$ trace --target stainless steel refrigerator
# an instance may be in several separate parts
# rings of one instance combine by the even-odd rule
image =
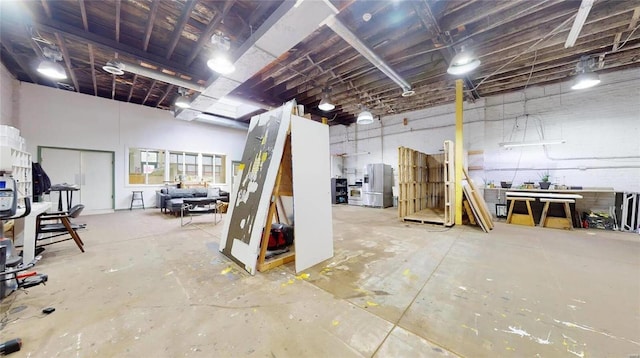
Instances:
[[[364,169],[364,172],[362,188],[362,205],[366,206],[384,208],[389,207],[393,205],[392,185],[393,177],[391,166],[381,163],[377,163],[375,164],[367,164]]]

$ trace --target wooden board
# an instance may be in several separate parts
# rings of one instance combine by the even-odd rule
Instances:
[[[482,195],[480,195],[477,188],[471,179],[466,169],[463,168],[463,173],[466,179],[470,189],[470,194],[474,200],[469,200],[473,207],[475,205],[476,210],[483,218],[484,223],[489,230],[494,228],[493,220],[487,205]]]
[[[282,158],[294,102],[290,102],[279,108],[253,117],[250,124],[242,160],[245,167],[241,175],[238,185],[238,190],[232,194],[219,248],[221,252],[243,267],[251,274],[255,273],[260,244],[262,240],[262,230],[265,226],[268,212],[271,205],[272,193]]]
[[[412,214],[408,215],[403,218],[404,221],[418,222],[423,223],[428,223],[443,224],[445,216],[444,209],[434,208],[427,208],[422,210],[421,210]]]
[[[333,257],[333,234],[331,197],[330,168],[329,127],[321,123],[292,115],[291,122],[291,144],[292,160],[294,215],[294,233],[296,252],[295,266],[297,273],[319,263],[324,260]]]
[[[468,185],[464,183],[462,186],[464,194],[470,204],[470,206],[477,223],[478,223],[484,232],[488,233],[489,230],[484,219],[478,210],[478,206],[476,202]]]

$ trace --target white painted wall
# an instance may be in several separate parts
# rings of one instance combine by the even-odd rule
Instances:
[[[470,173],[478,185],[489,179],[497,183],[504,180],[511,181],[516,185],[529,180],[538,181],[540,172],[548,170],[554,183],[589,187],[612,187],[618,191],[640,192],[640,68],[601,75],[602,83],[595,88],[572,92],[570,82],[529,88],[524,91],[481,99],[474,104],[465,103],[464,120],[464,146],[467,151],[477,150],[484,151],[483,155],[469,157],[469,161],[484,168]],[[418,111],[385,117],[370,126],[331,126],[331,154],[348,154],[343,160],[349,184],[362,177],[362,169],[366,163],[383,162],[397,169],[397,147],[404,146],[427,153],[438,153],[444,140],[455,140],[455,118],[454,105],[450,104]],[[566,139],[566,144],[533,147],[501,148],[497,143],[509,141],[532,141],[542,139]],[[401,122],[405,116],[409,120],[406,126]]]
[[[27,142],[27,148],[37,161],[37,146],[46,146],[111,151],[115,152],[115,209],[129,208],[130,202],[131,190],[143,190],[146,204],[151,207],[155,202],[155,192],[163,186],[149,186],[127,185],[128,151],[129,147],[141,147],[192,152],[218,153],[227,155],[227,184],[221,186],[223,190],[230,190],[231,174],[231,160],[241,160],[247,131],[214,126],[198,122],[187,122],[175,119],[168,111],[127,103],[21,82],[19,86],[19,113],[17,125]]]
[[[17,127],[16,119],[17,115],[16,104],[17,103],[15,94],[18,82],[8,71],[3,64],[0,64],[0,124]]]

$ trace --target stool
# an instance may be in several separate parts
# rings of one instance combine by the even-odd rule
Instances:
[[[143,193],[143,191],[132,191],[132,195],[131,199],[130,210],[134,207],[134,201],[141,201],[142,204],[137,204],[136,203],[136,207],[140,207],[140,205],[141,205],[143,209],[145,209]]]
[[[571,199],[561,199],[545,198],[541,198],[540,201],[545,203],[541,217],[539,225],[542,227],[547,227],[565,229],[573,230],[573,226],[570,207],[569,204],[571,203],[575,203],[575,200]],[[551,203],[563,204],[565,215],[565,217],[548,217],[547,214]]]
[[[507,223],[517,224],[520,225],[535,226],[534,220],[530,203],[531,201],[535,201],[535,198],[527,197],[507,197],[507,201],[511,200],[511,204],[510,204],[507,217]],[[516,201],[522,201],[526,202],[527,212],[529,213],[525,214],[513,213],[514,206]]]

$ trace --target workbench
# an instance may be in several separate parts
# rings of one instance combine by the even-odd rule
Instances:
[[[485,201],[495,218],[496,214],[496,204],[507,204],[506,199],[506,193],[525,193],[529,197],[541,198],[538,196],[532,196],[532,194],[540,194],[544,197],[550,198],[549,194],[571,194],[580,195],[582,198],[575,198],[576,202],[572,206],[572,211],[580,213],[594,211],[601,211],[608,212],[610,207],[614,207],[616,194],[613,188],[593,187],[585,187],[582,189],[540,189],[488,188],[483,188]],[[536,202],[532,202],[532,208],[537,221],[541,213],[543,204],[536,200]]]

